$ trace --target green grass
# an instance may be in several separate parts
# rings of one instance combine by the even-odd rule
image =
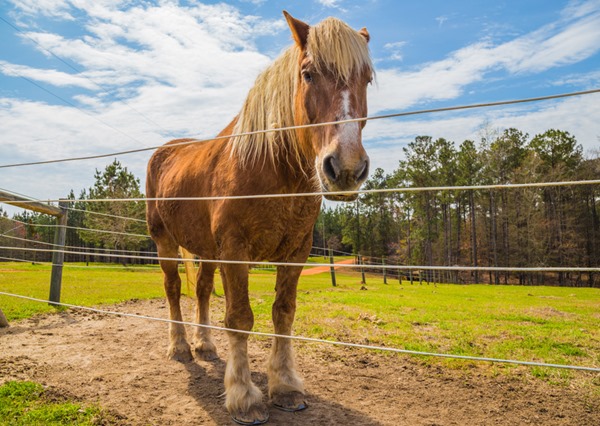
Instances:
[[[413,285],[390,280],[390,284],[383,285],[381,278],[367,276],[367,290],[361,290],[360,273],[337,273],[337,287],[332,287],[328,273],[301,277],[294,333],[298,335],[423,351],[600,367],[600,289],[576,288],[473,285]],[[118,303],[126,300],[164,297],[161,271],[156,267],[126,268],[116,265],[111,268],[76,267],[64,267],[62,302],[86,306]],[[97,406],[86,406],[63,397],[50,394],[39,384],[28,382],[7,382],[0,389],[0,425],[78,425],[111,424],[108,415]],[[597,374],[536,367],[517,367],[510,365],[481,363],[425,357],[419,357],[419,362],[455,369],[478,367],[492,375],[515,373],[559,387],[568,386],[581,388],[584,395],[600,398],[600,381]],[[44,299],[48,297],[50,270],[49,266],[13,263],[0,263],[0,290]],[[255,331],[271,331],[271,306],[274,299],[275,271],[253,270],[251,274],[250,296],[255,315]],[[56,310],[47,304],[0,296],[0,306],[10,321]],[[215,321],[223,320],[224,298],[215,298],[212,303],[221,310]],[[215,284],[218,295],[224,293],[218,273]],[[307,345],[297,345],[297,351],[309,350]],[[386,357],[397,355],[382,352]]]
[[[82,267],[86,264],[70,264],[76,267],[65,266],[63,272],[61,302],[87,306],[105,304],[113,304],[132,299],[144,299],[160,297],[164,296],[160,270],[155,266],[128,268],[114,264],[112,268],[98,267],[92,263],[90,267]],[[50,267],[45,265],[22,263],[0,263],[0,291],[28,296],[47,300],[49,296]],[[21,300],[12,297],[0,296],[0,306],[9,321],[29,317],[37,313],[52,312],[56,308],[37,302]]]
[[[56,396],[49,397],[41,385],[33,382],[20,382],[10,381],[0,387],[0,425],[21,426],[38,426],[71,424],[80,426],[100,424],[103,414],[98,407],[85,407],[62,398],[62,401],[56,401]]]
[[[421,351],[600,367],[600,289],[576,288],[473,285],[412,285],[390,280],[390,284],[383,285],[381,278],[367,277],[367,290],[360,290],[360,274],[337,274],[337,287],[332,287],[328,273],[302,277],[299,284],[297,312],[294,331],[297,335],[372,344]],[[125,300],[164,297],[161,271],[155,267],[132,269],[117,266],[111,269],[75,268],[64,267],[62,301],[86,306],[117,303]],[[29,264],[0,263],[0,290],[44,299],[48,297],[49,267]],[[274,298],[275,275],[273,271],[252,271],[250,290],[255,317],[255,330],[271,331],[271,308]],[[44,304],[0,296],[0,306],[10,321],[55,309]],[[532,375],[550,381],[563,382],[578,374],[559,370],[529,369]],[[423,358],[423,362],[440,364],[454,368],[462,368],[473,364],[463,361]],[[216,287],[218,294],[224,293],[217,273]],[[513,366],[497,365],[493,369],[512,370]],[[215,299],[215,305],[223,307],[223,299]]]
[[[328,287],[326,276],[303,277],[299,290],[297,318],[294,329],[297,334],[317,334],[322,338],[346,340],[424,351],[446,352],[454,354],[541,361],[549,363],[568,363],[600,367],[600,290],[583,288],[531,287],[475,285],[464,286],[452,285],[382,284],[380,279],[368,278],[367,291],[360,291],[359,277],[339,276],[337,288]],[[257,308],[258,322],[266,325],[272,295],[266,292],[257,292],[256,296],[266,301]]]

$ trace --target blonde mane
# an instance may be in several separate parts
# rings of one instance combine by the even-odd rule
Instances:
[[[269,67],[257,77],[254,87],[250,91],[238,116],[232,134],[240,134],[260,130],[281,128],[294,126],[294,102],[299,72],[299,59],[300,51],[298,46],[294,45],[289,48]],[[318,73],[322,73],[327,70],[344,82],[348,82],[353,75],[365,69],[373,70],[366,39],[360,34],[338,19],[328,18],[309,29],[306,50],[313,60]],[[233,137],[230,142],[231,146],[231,156],[236,155],[242,166],[269,159],[274,165],[280,150],[284,150],[300,163],[302,156],[302,149],[295,130],[283,131]]]

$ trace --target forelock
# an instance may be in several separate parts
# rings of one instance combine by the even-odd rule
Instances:
[[[310,27],[307,43],[307,52],[311,57],[318,71],[328,70],[338,78],[346,82],[350,80],[352,76],[364,70],[372,71],[373,67],[369,52],[367,40],[363,36],[339,19],[333,18],[328,18],[316,25]]]

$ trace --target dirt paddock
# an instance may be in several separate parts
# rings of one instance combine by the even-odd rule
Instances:
[[[113,424],[134,425],[228,425],[233,423],[225,411],[222,380],[227,352],[226,336],[219,332],[215,334],[221,360],[214,362],[195,361],[185,364],[166,360],[167,325],[163,323],[74,311],[67,311],[13,323],[10,328],[0,330],[0,383],[10,380],[34,380],[48,387],[52,392],[85,403],[96,403],[109,411]],[[363,351],[296,342],[298,368],[305,380],[309,409],[293,414],[271,409],[270,425],[512,425],[600,425],[600,401],[578,389],[548,384],[519,374],[491,376],[482,366],[460,371],[425,364],[403,356],[389,356]],[[254,381],[266,393],[267,384],[264,368],[270,344],[269,340],[250,338],[250,349]],[[168,317],[164,300],[127,302],[110,309],[153,316]]]

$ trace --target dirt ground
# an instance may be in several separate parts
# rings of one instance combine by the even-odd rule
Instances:
[[[329,266],[323,266],[321,267],[317,267],[307,268],[303,269],[301,276],[315,275],[326,272],[329,272],[331,267]],[[345,260],[339,261],[334,264],[334,269],[337,270],[341,268],[345,265],[354,264],[354,259],[347,259]]]
[[[223,406],[223,375],[227,351],[226,336],[218,332],[214,333],[222,360],[214,362],[195,361],[185,364],[166,360],[167,324],[86,312],[67,311],[13,323],[9,329],[0,329],[0,383],[10,380],[34,380],[47,386],[54,395],[61,395],[86,403],[96,403],[110,412],[110,424],[138,425],[233,425]],[[425,364],[413,358],[401,356],[387,356],[370,352],[304,343],[296,343],[299,370],[305,380],[309,409],[298,413],[287,413],[271,409],[270,425],[526,425],[600,425],[600,400],[580,390],[563,386],[555,386],[517,374],[492,376],[487,368],[479,366],[459,371]],[[250,348],[254,381],[266,393],[267,384],[264,370],[270,341],[251,338]],[[110,308],[115,310],[160,317],[168,317],[164,300],[130,302]],[[186,312],[191,313],[191,303],[186,299]],[[217,311],[213,318],[223,318]]]

